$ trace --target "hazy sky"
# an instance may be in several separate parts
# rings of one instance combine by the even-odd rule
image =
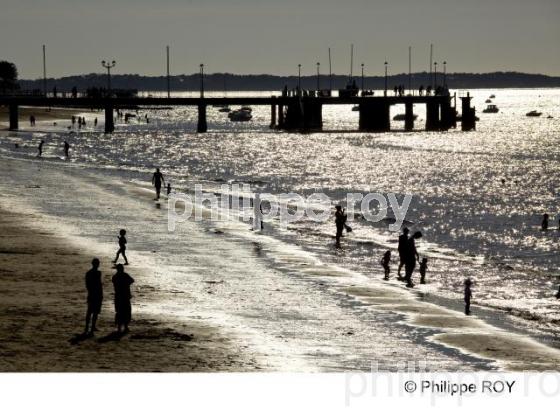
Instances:
[[[365,62],[367,75],[382,74],[384,60],[389,60],[391,73],[408,71],[408,45],[413,46],[413,70],[428,70],[429,44],[434,43],[436,61],[447,60],[449,71],[485,72],[499,70],[509,70],[560,75],[560,0],[238,0],[0,0],[0,59],[16,62],[22,79],[42,76],[42,43],[47,45],[48,75],[57,77],[72,74],[101,72],[100,59],[118,60],[114,73],[164,74],[165,66],[165,45],[171,45],[172,74],[193,73],[203,61],[210,72],[297,74],[297,63],[302,63],[304,74],[314,74],[318,60],[326,72],[328,65],[328,47],[332,47],[333,71],[344,74],[349,71],[349,43],[355,44],[355,71]]]

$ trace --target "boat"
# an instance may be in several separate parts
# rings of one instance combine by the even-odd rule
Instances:
[[[352,111],[359,111],[360,109],[359,105],[355,105],[352,107]]]
[[[229,113],[228,116],[229,117],[231,121],[237,122],[241,122],[250,121],[252,118],[251,112],[247,111],[248,110],[238,109],[240,110],[235,110]]]
[[[224,106],[218,109],[219,112],[224,112],[229,113],[231,110],[232,109],[228,106]]]
[[[540,117],[542,114],[542,112],[539,112],[535,110],[533,110],[527,113],[526,114],[527,117]]]
[[[492,99],[496,98],[495,94],[491,94],[489,98]]]
[[[398,114],[393,117],[394,122],[395,121],[405,121],[406,119],[406,114]],[[413,115],[413,120],[416,120],[418,117],[418,115],[414,114]]]
[[[245,111],[251,113],[252,113],[252,108],[248,106],[242,106],[240,110]]]
[[[484,102],[487,104],[492,103],[492,100],[490,99],[488,99]]]
[[[486,113],[497,113],[499,112],[499,108],[495,105],[494,104],[490,104],[481,112]]]

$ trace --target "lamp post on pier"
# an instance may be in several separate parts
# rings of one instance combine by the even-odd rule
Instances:
[[[436,62],[434,62],[434,92],[437,88],[437,67],[438,63]]]
[[[361,63],[361,86],[362,94],[363,96],[364,86],[364,63]]]
[[[203,98],[204,98],[204,64],[201,63],[199,67],[200,67],[200,97]]]
[[[447,63],[445,60],[443,63],[443,86],[445,87],[447,86],[446,79],[446,67]]]
[[[388,82],[388,63],[386,60],[384,64],[385,68],[385,81],[384,94],[385,98],[387,96]]]
[[[317,92],[321,91],[320,90],[320,62],[318,62],[316,63],[317,67]]]
[[[301,64],[298,64],[298,95],[301,95]]]
[[[107,95],[111,97],[111,72],[110,74],[111,69],[115,67],[116,63],[115,59],[110,62],[108,62],[104,60],[103,59],[101,63],[103,67],[107,69]]]

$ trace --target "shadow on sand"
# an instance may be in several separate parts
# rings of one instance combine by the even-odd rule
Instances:
[[[120,341],[126,334],[126,333],[115,331],[113,331],[107,335],[98,339],[98,343],[105,343],[115,341]]]

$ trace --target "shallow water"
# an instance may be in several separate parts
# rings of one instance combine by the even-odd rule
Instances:
[[[343,200],[347,192],[413,194],[413,199],[406,218],[425,234],[419,245],[420,254],[429,258],[428,284],[418,288],[428,298],[451,309],[460,309],[463,278],[473,277],[475,304],[505,312],[514,316],[508,326],[542,337],[555,345],[560,318],[560,304],[554,297],[560,280],[557,266],[560,262],[557,205],[560,186],[559,159],[560,90],[472,90],[480,119],[476,132],[414,133],[397,132],[381,134],[335,132],[303,135],[272,132],[268,129],[270,107],[254,107],[252,123],[233,124],[214,108],[209,107],[209,134],[194,134],[196,110],[186,109],[139,111],[139,117],[149,114],[150,124],[135,120],[130,124],[117,124],[116,134],[106,135],[90,128],[64,136],[69,122],[37,125],[44,133],[12,133],[2,138],[0,149],[11,156],[32,157],[39,138],[46,139],[45,158],[58,162],[64,138],[72,145],[72,163],[86,166],[90,171],[100,167],[105,175],[133,181],[145,187],[153,168],[158,165],[179,192],[191,192],[195,183],[201,183],[207,191],[218,191],[220,183],[249,183],[254,191],[277,193],[293,192],[305,195],[315,192],[325,192],[335,204]],[[385,249],[396,249],[396,236],[385,223],[352,222],[354,232],[344,239],[342,252],[333,248],[333,223],[301,221],[284,230],[275,222],[267,224],[263,234],[255,235],[248,231],[250,224],[233,221],[219,227],[240,246],[225,258],[225,268],[253,274],[270,269],[274,273],[273,285],[300,293],[319,286],[324,277],[309,284],[299,259],[294,263],[294,251],[305,252],[305,257],[341,268],[355,276],[343,279],[333,274],[339,284],[356,284],[382,276],[378,261]],[[325,129],[353,129],[357,127],[357,113],[345,106],[324,108]],[[164,264],[179,267],[187,252],[180,247],[169,249]],[[324,291],[320,291],[303,302],[301,309],[321,303],[331,306]],[[497,114],[483,114],[484,100],[491,94],[496,94],[495,102],[502,110]],[[543,212],[551,214],[551,231],[540,232],[540,222]],[[252,321],[266,320],[261,309],[252,316],[244,310],[249,327],[256,326]],[[297,284],[278,283],[277,271],[285,271]],[[302,313],[310,335],[318,330],[309,321],[312,311]],[[346,368],[337,358],[330,364],[320,363],[319,368]],[[325,316],[347,317],[347,310],[330,312],[327,308]],[[534,109],[544,112],[540,118],[525,117],[525,113]],[[85,113],[90,125],[96,116],[101,120],[102,113]],[[231,264],[233,260],[258,261],[248,266]],[[422,128],[423,111],[418,106],[417,128]],[[264,259],[250,257],[255,252],[266,254]],[[108,215],[116,219],[114,208]]]

